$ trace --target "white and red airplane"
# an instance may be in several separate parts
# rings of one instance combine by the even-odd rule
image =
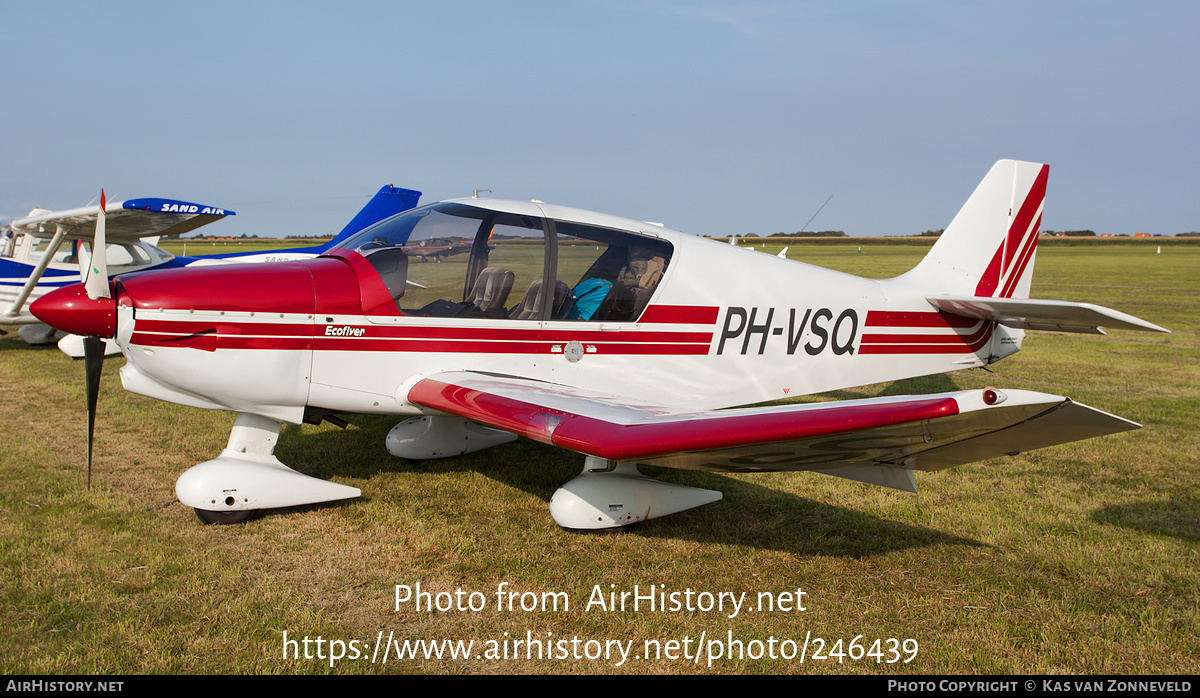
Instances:
[[[576,529],[616,528],[719,500],[721,493],[658,482],[638,474],[636,463],[725,472],[809,470],[915,492],[914,470],[931,470],[1135,428],[1140,425],[1058,396],[994,388],[937,394],[733,409],[726,408],[991,364],[1018,351],[1028,329],[1101,333],[1100,327],[1168,331],[1134,317],[1090,304],[1028,299],[1048,171],[1047,165],[1001,160],[991,170],[928,254],[911,272],[889,280],[864,279],[676,232],[651,224],[534,202],[464,199],[425,206],[387,219],[310,261],[149,272],[65,288],[39,299],[32,311],[48,324],[91,337],[114,337],[128,361],[120,373],[125,389],[173,403],[238,413],[226,450],[178,478],[176,495],[206,522],[234,523],[259,510],[356,497],[359,489],[308,477],[285,467],[272,453],[281,426],[345,412],[407,415],[387,436],[388,451],[403,458],[426,459],[469,453],[523,436],[584,454],[583,473],[554,493],[549,509],[560,526]],[[410,250],[429,238],[470,243],[471,251],[436,264],[410,264]]]

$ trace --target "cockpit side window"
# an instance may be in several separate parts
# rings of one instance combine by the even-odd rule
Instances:
[[[671,259],[673,247],[667,242],[626,232],[573,223],[556,221],[558,262],[557,277],[565,281],[571,290],[570,309],[554,317],[564,320],[622,321],[636,320],[652,297]]]
[[[506,312],[502,316],[514,319],[540,319],[541,308],[539,291],[544,275],[546,255],[546,241],[541,219],[508,215],[501,215],[495,220],[481,240],[475,241],[482,255],[486,255],[486,266],[481,270],[481,274],[490,269],[498,269],[505,278],[512,272],[511,289],[505,301]],[[474,291],[479,282],[475,279],[468,281]]]
[[[29,256],[29,261],[35,263],[40,261],[45,256],[51,245],[52,240],[48,238],[36,238],[33,244],[33,248]],[[60,243],[59,247],[55,251],[51,261],[55,263],[65,263],[66,259],[72,252],[70,244]]]
[[[111,274],[124,273],[154,266],[163,260],[151,255],[140,243],[108,243],[105,248],[106,263]],[[90,258],[92,247],[92,241],[82,240],[77,245],[67,249],[65,253],[71,256],[63,261],[78,263],[78,248],[84,249]]]

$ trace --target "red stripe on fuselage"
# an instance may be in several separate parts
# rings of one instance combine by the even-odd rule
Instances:
[[[137,346],[156,347],[194,348],[209,351],[220,349],[295,350],[307,350],[312,348],[313,338],[309,336],[295,337],[274,336],[262,337],[235,335],[219,335],[214,332],[206,332],[186,334],[145,333],[134,331],[130,343]]]
[[[206,350],[223,349],[323,350],[330,351],[549,354],[560,353],[567,342],[576,341],[597,349],[594,353],[648,355],[703,355],[708,353],[712,332],[633,331],[616,333],[590,330],[496,327],[492,328],[408,326],[341,323],[305,324],[301,323],[213,322],[186,320],[145,319],[136,321],[132,344],[160,347],[188,347]],[[345,331],[336,335],[327,335],[328,327]]]
[[[716,323],[720,311],[720,307],[656,305],[647,307],[639,321],[645,323],[692,324],[712,325]]]
[[[975,353],[984,347],[990,340],[995,326],[994,322],[988,321],[976,332],[969,335],[865,335],[859,350],[859,355],[884,354],[892,355],[899,354],[954,354]],[[881,343],[885,340],[880,339],[878,343],[867,343],[867,336],[874,337],[897,337],[901,343]],[[945,341],[929,339],[933,337],[943,337]]]
[[[215,330],[219,335],[311,336],[313,325],[309,323],[283,323],[239,322],[233,319],[219,322],[187,320],[169,320],[140,317],[136,319],[135,329],[136,333],[162,333],[176,335],[183,335]]]
[[[186,320],[139,320],[136,326],[137,333],[162,333],[178,336],[213,331],[220,336],[313,336],[319,338],[335,338],[325,334],[325,327],[361,329],[363,339],[425,339],[511,341],[525,341],[559,343],[572,341],[587,342],[656,343],[692,343],[708,345],[714,335],[710,332],[655,331],[632,331],[616,332],[591,330],[496,327],[439,327],[408,325],[380,325],[369,323],[329,323],[307,324],[298,323],[210,322]]]
[[[864,327],[926,328],[950,329],[975,327],[980,320],[933,311],[868,311]]]
[[[985,325],[977,331],[969,335],[951,334],[865,334],[862,338],[862,345],[875,344],[967,344],[972,345],[988,333],[989,328]]]
[[[281,337],[219,336],[209,333],[186,335],[145,334],[134,332],[131,344],[150,347],[184,347],[212,351],[220,349],[267,350],[305,350],[362,352],[437,353],[516,354],[531,354],[550,355],[562,353],[563,342],[474,341],[470,340],[454,341],[436,340],[327,337]],[[710,344],[664,344],[650,343],[598,342],[587,346],[596,348],[595,354],[612,355],[707,355]]]
[[[425,353],[528,354],[553,355],[563,353],[564,342],[528,342],[467,340],[457,341],[407,339],[386,339],[326,337],[316,337],[313,346],[317,350],[331,351]],[[709,350],[709,344],[641,344],[616,342],[608,343],[597,342],[585,345],[596,348],[595,354],[648,355],[706,355]],[[553,346],[559,346],[559,351],[553,351]]]
[[[588,330],[562,329],[545,330],[537,328],[489,327],[443,327],[359,324],[351,326],[365,330],[365,336],[373,338],[398,338],[464,340],[501,340],[559,342],[579,341],[584,342],[609,342],[617,340],[624,342],[659,342],[710,343],[713,335],[709,332],[634,331],[608,332],[592,329]],[[324,330],[318,325],[314,335],[323,336]],[[339,324],[327,324],[334,327],[343,327]]]

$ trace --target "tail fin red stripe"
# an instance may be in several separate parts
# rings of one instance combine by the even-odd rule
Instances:
[[[1008,279],[1004,284],[1005,290],[1014,285],[1014,278],[1019,279],[1021,274],[1014,271],[1019,267],[1022,272],[1029,259],[1028,253],[1036,244],[1036,238],[1040,222],[1039,211],[1045,197],[1049,166],[1043,164],[1040,170],[1011,224],[1005,237],[1001,242],[980,279],[975,292],[975,296],[992,297],[1000,286],[1002,279]],[[1038,223],[1033,223],[1036,215]]]
[[[1042,205],[1045,195],[1048,176],[1048,165],[1043,165],[1031,188],[1021,206],[1009,229],[1006,242],[1007,248],[1005,273],[1011,269],[1023,241],[1030,231],[1030,226]]]
[[[999,284],[1001,259],[1004,242],[997,249],[987,268],[981,278],[974,295],[984,297],[991,297]]]
[[[1017,264],[1004,286],[1001,296],[1010,299],[1030,262],[1036,249],[1040,226],[1041,216],[1039,216],[1030,233],[1029,239],[1021,253]]]

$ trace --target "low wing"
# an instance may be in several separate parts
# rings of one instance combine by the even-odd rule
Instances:
[[[424,378],[409,390],[408,401],[546,443],[613,461],[629,461],[679,468],[729,472],[811,470],[915,492],[914,470],[934,470],[1032,449],[1139,428],[1138,424],[1053,395],[1024,391],[973,390],[922,396],[908,396],[688,413],[519,377],[456,370]]]
[[[185,233],[235,213],[230,210],[170,199],[144,198],[110,203],[105,207],[107,238],[109,242],[132,242],[142,238]],[[10,225],[15,232],[50,238],[60,226],[65,230],[64,240],[82,239],[91,240],[99,212],[99,204],[62,211],[39,211],[30,216],[12,221]]]
[[[1103,334],[1102,328],[1165,332],[1169,330],[1119,311],[1088,303],[1034,299],[1011,299],[1005,298],[936,296],[927,298],[928,302],[944,312],[961,316],[995,321],[1005,326],[1022,329],[1063,331],[1084,333]]]

